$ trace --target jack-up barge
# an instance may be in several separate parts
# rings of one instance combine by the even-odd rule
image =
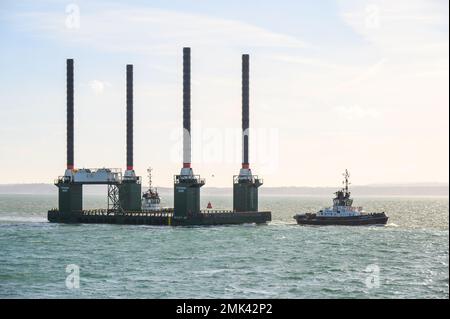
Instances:
[[[183,166],[179,175],[174,175],[174,208],[149,209],[143,204],[141,188],[141,178],[135,174],[133,167],[133,65],[127,65],[126,70],[127,90],[126,88],[127,146],[126,170],[122,177],[121,170],[108,168],[96,169],[75,169],[74,164],[74,82],[73,59],[67,59],[67,166],[64,176],[59,177],[54,183],[58,188],[58,209],[48,210],[48,221],[56,223],[97,223],[147,225],[190,226],[213,225],[240,224],[248,223],[265,224],[271,220],[271,211],[258,211],[258,189],[262,184],[262,180],[253,174],[249,166],[248,154],[249,138],[249,58],[247,54],[242,55],[242,125],[243,159],[239,175],[233,177],[233,210],[223,211],[209,209],[205,211],[200,209],[200,188],[205,184],[205,180],[194,174],[191,165],[191,121],[190,117],[191,109],[190,93],[191,79],[190,48],[183,48]],[[108,191],[108,209],[83,210],[82,201],[83,185],[107,185]]]

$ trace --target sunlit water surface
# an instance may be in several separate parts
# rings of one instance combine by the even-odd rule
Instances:
[[[260,210],[272,210],[273,221],[268,225],[259,226],[251,225],[207,227],[171,227],[104,225],[77,225],[49,224],[46,219],[46,210],[56,206],[57,197],[48,195],[0,195],[0,297],[27,298],[251,298],[449,298],[449,237],[448,226],[449,204],[448,198],[357,198],[354,203],[371,211],[386,211],[390,217],[388,225],[375,227],[303,227],[296,225],[292,217],[296,212],[312,212],[331,203],[329,198],[282,196],[265,196],[260,198]],[[76,264],[80,271],[80,288],[68,289],[66,285],[66,266]],[[233,204],[230,196],[204,196],[202,206],[211,201],[215,208],[229,208]],[[104,198],[100,196],[84,196],[85,208],[104,206]]]

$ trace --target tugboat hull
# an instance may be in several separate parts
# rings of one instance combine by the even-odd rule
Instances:
[[[372,214],[357,216],[339,217],[335,217],[317,216],[313,214],[299,214],[294,217],[299,225],[317,225],[321,226],[332,225],[357,226],[366,225],[384,225],[388,222],[388,217],[383,213],[378,214]]]

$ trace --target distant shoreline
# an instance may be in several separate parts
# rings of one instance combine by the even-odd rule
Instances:
[[[422,185],[417,184],[392,186],[388,185],[370,185],[352,186],[351,191],[354,196],[430,196],[449,197],[449,184],[438,183],[435,185],[430,184]],[[280,196],[284,195],[301,196],[332,196],[337,189],[336,187],[263,187],[260,190],[260,195],[276,195]],[[57,188],[52,184],[37,183],[35,184],[0,184],[0,194],[49,194],[57,194]],[[232,187],[226,187],[220,188],[212,187],[204,187],[201,194],[210,195],[232,195]],[[84,194],[104,194],[105,187],[86,186]],[[158,189],[161,195],[173,194],[173,188],[167,187],[159,187]],[[146,190],[146,185],[143,185],[142,189]]]

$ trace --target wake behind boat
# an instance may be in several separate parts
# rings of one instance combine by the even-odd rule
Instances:
[[[352,206],[354,200],[350,197],[350,193],[348,188],[349,182],[349,174],[347,169],[344,174],[344,188],[336,192],[336,196],[333,200],[333,207],[323,209],[316,213],[297,214],[294,217],[299,225],[346,225],[350,226],[363,225],[375,225],[379,224],[383,225],[387,223],[388,217],[384,212],[380,213],[366,213],[362,207],[356,207]]]

